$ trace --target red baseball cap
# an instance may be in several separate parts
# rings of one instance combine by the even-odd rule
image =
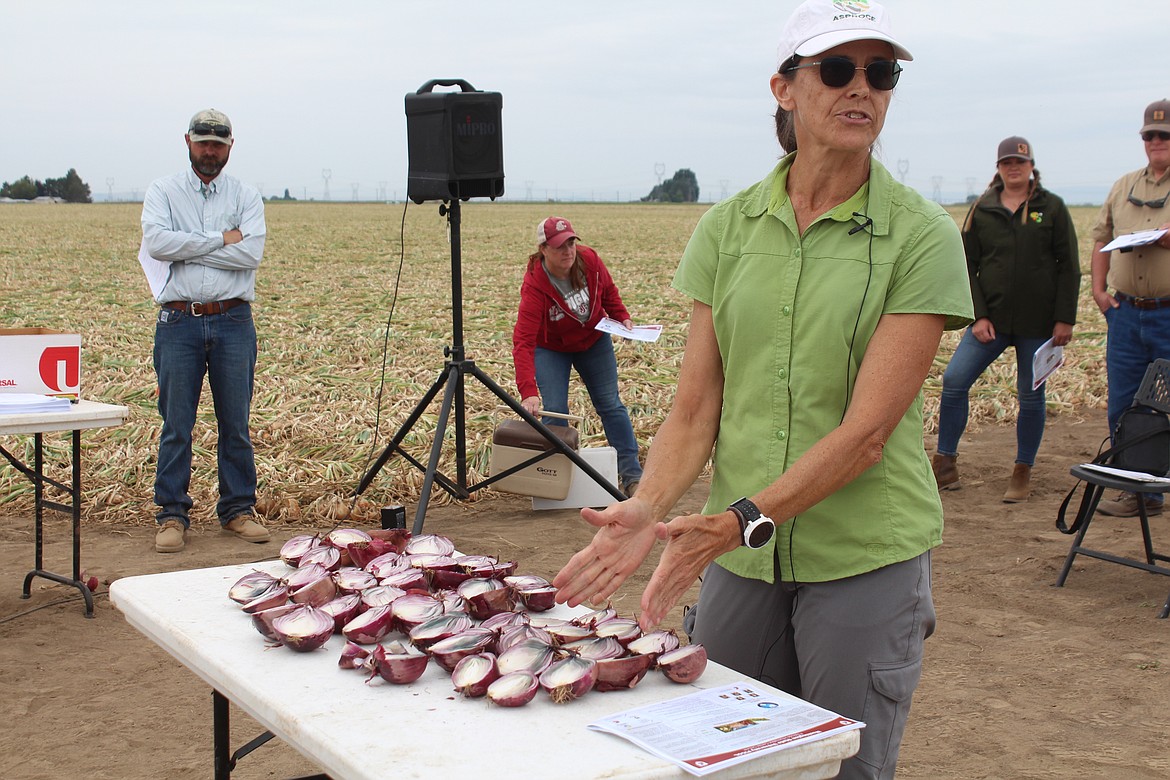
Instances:
[[[541,221],[538,225],[537,232],[537,244],[547,244],[553,248],[558,248],[571,238],[579,238],[567,219],[553,216]]]

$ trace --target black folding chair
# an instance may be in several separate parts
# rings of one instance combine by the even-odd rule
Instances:
[[[1149,365],[1131,407],[1123,413],[1113,437],[1113,445],[1094,459],[1093,464],[1165,478],[1170,470],[1170,360],[1158,359]],[[1076,487],[1072,489],[1061,505],[1056,524],[1059,531],[1076,535],[1055,585],[1062,588],[1077,555],[1083,555],[1170,577],[1170,568],[1161,563],[1170,563],[1170,556],[1156,552],[1153,545],[1145,499],[1138,502],[1138,518],[1142,534],[1144,559],[1136,559],[1085,547],[1083,541],[1106,488],[1134,493],[1141,498],[1170,492],[1170,481],[1151,482],[1098,471],[1083,464],[1071,468],[1072,475],[1085,483],[1082,500],[1073,524],[1065,526],[1065,514]],[[1170,594],[1157,617],[1165,619],[1170,614]]]

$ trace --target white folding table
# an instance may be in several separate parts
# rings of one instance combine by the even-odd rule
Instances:
[[[128,407],[81,400],[65,411],[53,412],[0,414],[0,435],[34,435],[33,465],[30,467],[1,445],[0,452],[10,463],[33,482],[35,489],[35,564],[24,580],[22,598],[30,598],[32,579],[39,577],[78,588],[84,599],[86,618],[94,616],[92,595],[80,576],[81,454],[81,431],[85,429],[110,427],[122,424],[128,416]],[[43,515],[45,507],[72,515],[72,578],[43,569]],[[43,434],[67,431],[72,433],[71,479],[69,485],[44,476]],[[68,499],[67,504],[45,498],[45,485],[63,492]]]
[[[432,661],[419,681],[398,687],[379,680],[366,685],[367,673],[337,667],[344,638],[335,634],[321,650],[301,654],[282,648],[270,648],[239,607],[226,596],[231,585],[250,570],[261,568],[276,574],[288,571],[280,561],[128,577],[113,582],[109,597],[129,623],[198,675],[213,689],[215,779],[227,780],[237,759],[275,735],[306,756],[334,780],[366,780],[449,777],[472,772],[476,766],[492,777],[556,777],[560,780],[619,778],[630,780],[690,777],[684,770],[620,738],[587,729],[589,723],[618,712],[745,679],[728,668],[712,663],[694,685],[679,685],[652,671],[632,690],[602,693],[594,691],[570,703],[556,705],[541,691],[529,705],[502,709],[483,699],[466,699],[453,690],[449,675]],[[859,747],[859,731],[853,730],[760,756],[716,773],[717,778],[776,778],[809,780],[836,776],[841,760],[853,755]],[[230,699],[269,731],[232,755],[228,743],[228,704]],[[570,616],[572,611],[560,605],[549,615]],[[788,694],[768,688],[778,698],[790,699]]]

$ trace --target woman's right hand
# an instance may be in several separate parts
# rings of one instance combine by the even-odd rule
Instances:
[[[643,562],[656,542],[655,521],[649,504],[636,497],[609,506],[601,511],[586,507],[581,510],[582,519],[599,528],[590,544],[573,556],[551,582],[558,590],[556,600],[574,607],[587,602],[596,605],[604,604]]]
[[[976,320],[972,326],[972,332],[976,339],[982,343],[989,343],[995,339],[996,335],[994,326],[989,318],[984,317]]]
[[[539,396],[529,396],[521,400],[521,405],[529,414],[536,415],[541,409],[541,401]]]

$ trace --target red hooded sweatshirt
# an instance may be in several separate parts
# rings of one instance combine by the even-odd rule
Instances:
[[[577,255],[584,265],[590,303],[590,315],[583,324],[571,313],[563,298],[550,281],[539,257],[529,261],[522,285],[518,316],[513,333],[513,358],[517,384],[521,399],[539,394],[535,376],[534,354],[536,346],[560,352],[577,352],[587,350],[604,334],[593,327],[605,316],[622,323],[630,318],[608,269],[594,250],[578,242]]]

